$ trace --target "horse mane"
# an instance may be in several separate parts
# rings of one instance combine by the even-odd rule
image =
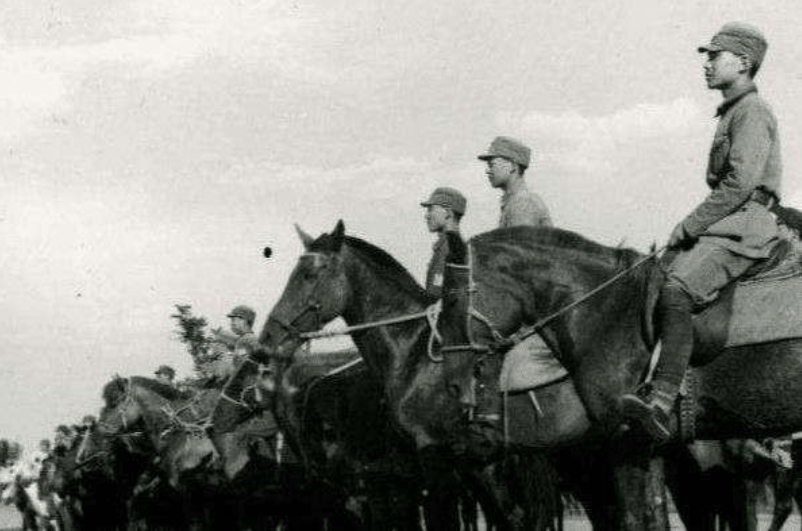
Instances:
[[[156,393],[168,400],[186,399],[192,396],[192,393],[182,391],[153,379],[141,376],[132,376],[130,379],[131,384],[140,386]],[[105,403],[106,408],[110,409],[116,406],[126,394],[127,380],[119,376],[116,376],[104,386],[102,392],[102,397]]]
[[[388,253],[382,249],[364,240],[351,236],[345,235],[342,243],[373,264],[377,269],[382,271],[385,279],[391,281],[400,289],[416,297],[433,301],[433,297],[425,291],[404,266]],[[310,251],[333,251],[333,240],[329,234],[324,234],[311,244]]]
[[[618,269],[628,267],[640,257],[640,253],[630,248],[610,247],[595,242],[575,232],[569,230],[551,227],[540,227],[518,226],[514,227],[497,229],[480,234],[472,238],[471,242],[481,245],[486,244],[511,244],[517,246],[542,246],[572,253],[580,253],[588,259],[606,262]]]

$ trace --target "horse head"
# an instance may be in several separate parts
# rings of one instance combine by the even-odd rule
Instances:
[[[449,252],[446,258],[446,267],[444,275],[442,306],[438,328],[442,343],[440,351],[443,359],[444,378],[448,391],[465,406],[475,406],[477,388],[496,387],[495,382],[500,364],[499,356],[491,357],[491,346],[499,337],[492,322],[477,310],[479,294],[474,283],[473,251],[462,239],[458,232],[448,232],[446,235]],[[495,361],[497,366],[495,372],[488,366]]]
[[[102,394],[105,403],[101,410],[97,428],[102,435],[110,436],[117,435],[131,431],[138,425],[143,418],[144,413],[142,408],[135,398],[135,392],[130,378],[125,379],[116,374],[113,379],[105,385]]]
[[[343,267],[341,253],[345,230],[343,222],[339,221],[332,232],[313,239],[296,226],[300,238],[305,250],[299,259],[280,298],[269,315],[260,335],[260,342],[267,351],[279,357],[290,358],[295,350],[306,341],[303,337],[303,333],[319,329],[325,324],[341,315],[347,302],[346,298],[348,280]]]

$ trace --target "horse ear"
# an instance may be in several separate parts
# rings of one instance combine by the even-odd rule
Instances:
[[[297,223],[294,226],[298,235],[301,240],[304,247],[308,252],[312,243],[314,241],[312,237],[301,229]]]
[[[333,246],[335,252],[339,250],[341,246],[344,239],[345,229],[344,224],[342,220],[338,220],[337,224],[335,228],[331,234]]]

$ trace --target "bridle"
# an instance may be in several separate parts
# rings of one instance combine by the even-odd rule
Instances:
[[[387,318],[379,320],[345,327],[334,330],[324,330],[321,312],[322,304],[310,296],[296,315],[291,320],[284,320],[272,314],[268,318],[268,322],[272,321],[278,324],[286,332],[274,344],[281,345],[287,339],[296,339],[301,343],[314,339],[324,338],[350,334],[354,332],[421,319],[426,319],[431,329],[427,353],[432,362],[439,363],[443,361],[442,357],[435,353],[434,343],[442,343],[437,328],[437,323],[441,307],[439,301],[420,312]],[[296,323],[310,311],[315,312],[315,324],[313,331],[305,332],[298,329]],[[324,262],[327,258],[323,253],[313,252],[305,252],[300,259],[311,258],[318,264],[323,260],[323,269],[329,266]],[[318,286],[322,279],[320,275],[310,289],[310,293],[316,293]],[[229,397],[225,398],[235,403],[240,403]]]
[[[466,254],[467,258],[466,264],[446,263],[445,267],[467,274],[467,281],[464,287],[455,287],[449,290],[445,295],[458,294],[464,291],[467,297],[467,310],[465,314],[465,329],[467,342],[463,344],[447,345],[441,345],[440,352],[444,356],[453,353],[472,352],[482,355],[487,355],[497,351],[498,347],[505,339],[493,322],[476,308],[475,302],[476,294],[478,290],[473,277],[473,246],[468,241]],[[490,333],[493,339],[493,343],[485,344],[479,343],[474,339],[475,333],[474,325],[475,321],[483,325]]]
[[[306,300],[304,305],[295,316],[288,320],[284,320],[272,313],[268,316],[268,322],[272,321],[279,325],[285,332],[275,343],[281,345],[287,338],[303,340],[304,333],[297,328],[297,323],[309,313],[313,311],[314,317],[315,329],[320,329],[322,325],[322,319],[321,312],[322,304],[311,296]],[[328,268],[327,259],[324,253],[314,252],[307,252],[302,254],[299,260],[310,259],[313,261],[313,265],[324,269]],[[315,293],[319,284],[322,279],[322,275],[319,275],[309,292]]]

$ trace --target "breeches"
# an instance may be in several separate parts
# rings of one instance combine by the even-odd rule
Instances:
[[[667,283],[676,285],[692,298],[694,304],[699,307],[707,305],[716,299],[720,290],[743,274],[757,260],[734,253],[714,243],[705,241],[704,237],[690,249],[679,253],[669,267]]]

